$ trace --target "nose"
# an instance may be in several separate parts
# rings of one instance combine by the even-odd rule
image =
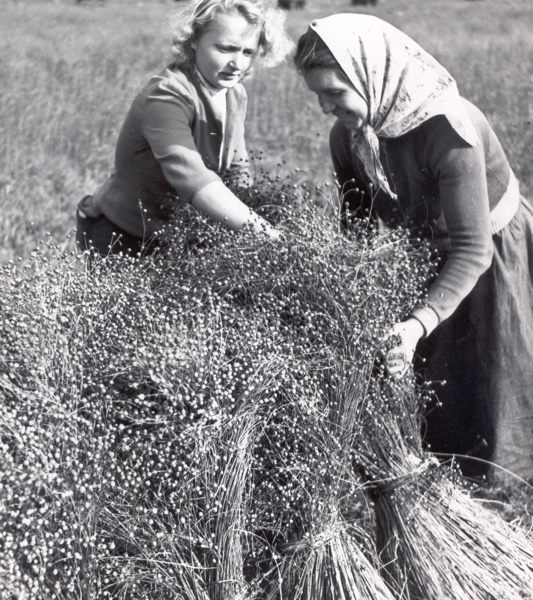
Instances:
[[[332,112],[333,111],[335,107],[334,103],[320,95],[318,97],[318,101],[321,108],[324,114],[328,114]]]
[[[245,65],[244,62],[245,57],[243,53],[237,52],[232,55],[230,62],[229,63],[229,64],[232,68],[239,71],[243,69]]]

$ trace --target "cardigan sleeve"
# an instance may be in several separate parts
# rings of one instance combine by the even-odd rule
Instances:
[[[143,133],[150,146],[152,153],[160,165],[166,179],[177,192],[179,196],[187,201],[191,201],[198,191],[213,181],[221,181],[219,175],[207,167],[195,143],[192,128],[193,119],[196,118],[194,103],[189,99],[170,89],[157,88],[147,97],[142,110],[142,120]]]
[[[485,163],[484,147],[481,142],[474,146],[467,144],[453,129],[446,119],[435,120],[435,125],[428,134],[426,152],[432,172],[437,181],[442,213],[447,227],[451,248],[449,255],[442,269],[428,291],[427,305],[436,313],[440,322],[450,316],[473,288],[480,277],[491,264],[493,248],[490,221],[490,213]],[[436,323],[429,326],[426,318],[425,326],[427,335]],[[415,310],[412,315],[422,320],[423,314]]]

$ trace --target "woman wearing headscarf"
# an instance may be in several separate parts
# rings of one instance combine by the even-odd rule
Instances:
[[[342,219],[345,226],[351,217],[378,219],[390,227],[406,227],[417,237],[429,240],[440,254],[442,267],[428,289],[427,302],[414,308],[403,322],[395,324],[384,338],[399,340],[384,358],[391,376],[402,377],[414,360],[415,371],[427,381],[438,382],[436,401],[426,412],[425,442],[433,452],[459,456],[463,472],[470,475],[492,475],[491,461],[525,477],[533,477],[533,271],[528,259],[533,256],[533,209],[520,194],[518,184],[499,141],[481,111],[459,95],[455,82],[446,69],[403,32],[376,17],[357,14],[339,14],[313,21],[299,41],[294,62],[325,113],[337,117],[330,134],[330,148],[343,199]]]

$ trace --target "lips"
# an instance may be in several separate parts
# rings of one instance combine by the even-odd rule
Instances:
[[[334,111],[332,114],[337,118],[341,120],[342,120],[349,116],[349,113],[347,112],[342,112]]]

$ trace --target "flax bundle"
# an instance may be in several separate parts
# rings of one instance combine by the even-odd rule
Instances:
[[[396,597],[391,592],[376,568],[363,553],[361,540],[353,537],[348,531],[347,524],[337,514],[336,506],[328,509],[328,519],[315,531],[310,532],[303,538],[292,544],[288,545],[277,567],[277,579],[267,596],[268,600],[392,600]]]
[[[348,523],[342,515],[341,509],[348,495],[358,492],[361,485],[360,478],[352,467],[352,443],[360,422],[360,399],[367,389],[370,368],[352,368],[341,360],[331,370],[328,390],[308,389],[309,403],[313,399],[326,410],[300,416],[297,429],[292,431],[309,455],[321,455],[317,465],[327,465],[321,472],[315,470],[310,477],[298,480],[302,493],[298,496],[304,501],[290,508],[297,515],[297,526],[293,531],[295,539],[279,545],[274,553],[269,578],[271,583],[266,596],[268,600],[391,600],[396,596],[387,585],[380,571],[379,560],[368,533],[356,521]],[[347,386],[346,380],[357,394],[339,394],[330,392]],[[316,401],[322,395],[322,403]]]
[[[308,479],[309,470],[321,462],[309,450],[315,447],[322,458],[337,466],[327,476],[354,487],[360,474],[374,497],[378,531],[378,548],[392,594],[403,600],[448,600],[452,598],[527,598],[532,589],[531,546],[526,535],[515,530],[471,499],[457,475],[438,465],[423,452],[420,441],[419,398],[411,381],[400,387],[371,373],[378,339],[391,324],[401,319],[419,299],[428,271],[425,259],[399,236],[377,236],[362,228],[345,236],[312,215],[293,215],[280,224],[289,243],[258,242],[246,234],[229,234],[200,222],[202,245],[192,246],[185,240],[171,246],[186,249],[186,256],[166,263],[177,265],[181,290],[197,290],[202,298],[221,297],[225,303],[225,311],[233,311],[236,327],[228,328],[224,321],[224,338],[234,343],[241,335],[241,350],[235,354],[253,362],[245,334],[252,331],[250,317],[263,319],[258,338],[265,343],[256,350],[273,352],[287,359],[288,374],[271,396],[274,413],[284,406],[291,408],[284,414],[292,429],[284,427],[282,413],[276,421],[269,415],[269,427],[281,446],[271,441],[265,447],[270,463],[259,463],[255,454],[253,471],[263,473],[271,505],[261,509],[262,499],[254,492],[252,511],[260,515],[257,531],[264,527],[276,537],[283,529],[267,521],[271,512],[279,522],[298,521],[297,542],[283,548],[271,597],[312,599],[328,593],[335,597],[383,597],[381,573],[372,567],[370,581],[359,575],[362,550],[346,533],[348,526],[330,515],[336,515],[341,499],[340,484],[322,488],[318,476]],[[324,399],[317,396],[317,420],[307,428],[302,407],[311,402],[309,390],[320,379],[329,385]],[[276,497],[291,499],[294,489],[300,501],[284,509]],[[325,432],[317,442],[314,431]],[[187,228],[177,228],[178,238]],[[316,499],[312,504],[304,502],[307,497]]]
[[[358,448],[358,459],[368,481],[368,488],[374,503],[377,526],[377,546],[388,582],[395,589],[403,589],[399,597],[403,600],[447,600],[454,598],[477,600],[515,600],[533,597],[533,540],[526,532],[514,527],[472,497],[465,482],[458,473],[423,451],[420,436],[420,398],[411,382],[400,384],[376,378],[371,393],[373,419],[367,421],[368,429],[363,428]]]

